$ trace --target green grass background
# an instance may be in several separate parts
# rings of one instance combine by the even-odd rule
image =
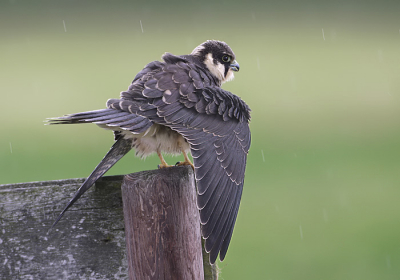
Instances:
[[[43,126],[43,119],[65,114],[104,108],[107,98],[118,98],[119,92],[126,89],[136,73],[148,62],[159,59],[163,53],[186,54],[203,41],[210,39],[224,40],[234,49],[241,68],[234,81],[222,86],[245,99],[252,109],[252,145],[248,160],[245,189],[232,241],[226,260],[220,264],[222,279],[400,279],[400,109],[400,4],[396,1],[185,1],[11,1],[0,2],[0,94],[1,98],[0,184],[82,177],[86,177],[106,153],[113,142],[112,134],[93,125],[71,126]],[[152,156],[143,161],[134,157],[133,152],[120,161],[108,174],[124,174],[157,167],[158,159]],[[179,159],[168,158],[172,164]]]

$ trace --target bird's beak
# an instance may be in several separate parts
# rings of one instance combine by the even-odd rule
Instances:
[[[231,63],[229,67],[233,70],[232,71],[238,72],[240,68],[240,67],[236,60],[234,60],[232,64]]]

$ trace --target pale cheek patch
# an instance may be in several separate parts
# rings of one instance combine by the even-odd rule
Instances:
[[[218,62],[217,61],[217,65],[216,67],[219,74],[221,75],[222,79],[224,79],[225,70],[225,66],[222,64]]]
[[[221,81],[224,81],[225,77],[224,76],[224,70],[225,70],[223,65],[219,63],[216,65],[214,64],[214,60],[211,53],[208,53],[204,62],[207,67],[211,73]]]
[[[231,81],[234,79],[234,74],[232,70],[230,68],[224,80],[222,81],[223,83]]]

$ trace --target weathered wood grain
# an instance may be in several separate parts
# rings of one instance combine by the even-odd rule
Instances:
[[[83,182],[85,178],[40,182],[0,185],[0,279],[128,279],[128,264],[126,254],[126,247],[122,206],[121,187],[123,176],[110,176],[102,178],[76,202],[52,231],[48,232],[53,222]],[[182,176],[177,182],[177,187],[191,185],[189,189],[175,188],[174,195],[181,196],[183,192],[194,191],[194,179],[190,169],[183,167],[175,167],[168,170],[171,177],[176,179]],[[205,280],[217,280],[217,270],[215,266],[210,266],[207,254],[203,248]],[[195,194],[189,195],[193,218],[198,220],[198,212],[193,199]],[[160,204],[153,204],[154,207],[171,207],[175,206],[175,201],[169,206],[163,201],[159,201]],[[163,237],[173,237],[175,233],[169,230]],[[163,170],[149,171],[159,173],[168,172]],[[200,238],[199,224],[195,225]],[[187,279],[203,279],[195,277]],[[194,245],[201,243],[196,241]]]
[[[196,202],[196,191],[193,171],[191,167],[183,166],[151,171],[145,171],[125,176],[122,186],[124,212],[130,280],[155,279],[172,279],[176,280],[197,279],[204,279],[199,213]]]
[[[85,179],[75,179],[5,185],[0,185],[0,279],[127,279],[127,265],[121,194],[120,188],[123,176],[114,176],[101,178],[65,215],[56,227],[47,233],[55,219]]]

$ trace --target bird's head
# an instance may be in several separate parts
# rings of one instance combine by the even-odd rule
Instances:
[[[239,65],[235,59],[236,58],[234,53],[232,50],[225,42],[213,40],[208,40],[197,47],[192,51],[191,55],[198,57],[205,65],[212,74],[214,76],[222,83],[232,80],[234,77],[234,72],[239,71]]]

